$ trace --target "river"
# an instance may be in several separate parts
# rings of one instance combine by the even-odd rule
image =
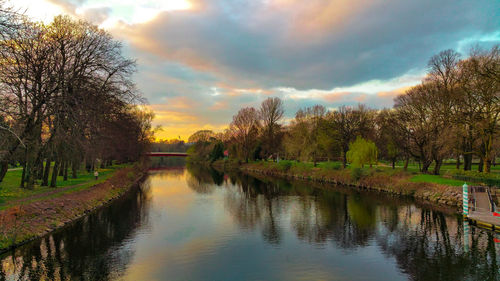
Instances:
[[[237,174],[224,174],[198,166],[153,170],[145,181],[120,199],[79,221],[49,235],[0,256],[0,280],[336,280],[499,280],[500,240],[494,233],[463,225],[462,217],[451,212],[434,210],[403,199],[345,188]]]

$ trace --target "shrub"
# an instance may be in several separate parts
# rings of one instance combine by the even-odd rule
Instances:
[[[500,187],[500,176],[499,174],[491,173],[487,173],[487,174],[475,171],[452,170],[447,172],[446,175],[447,176],[457,180],[461,180],[469,182],[483,183],[489,186],[495,186]]]
[[[292,162],[288,160],[281,160],[278,164],[278,168],[281,170],[286,172],[289,171],[292,166]]]
[[[340,170],[342,168],[342,164],[341,163],[333,162],[326,162],[322,163],[318,166],[321,168],[329,170]]]
[[[364,173],[363,174],[363,169],[358,167],[354,167],[351,171],[351,178],[356,181],[358,181],[363,177]]]

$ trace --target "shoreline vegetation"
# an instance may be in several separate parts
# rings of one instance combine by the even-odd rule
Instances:
[[[465,182],[469,185],[500,186],[499,158],[500,154],[500,86],[499,79],[500,45],[496,44],[489,49],[473,48],[466,57],[452,49],[441,51],[429,59],[427,71],[420,84],[412,86],[395,96],[392,108],[378,108],[364,103],[333,106],[327,103],[311,105],[298,109],[294,115],[284,113],[288,101],[279,97],[268,97],[258,106],[246,105],[238,110],[227,128],[219,132],[203,129],[189,136],[188,161],[212,163],[215,167],[235,168],[247,172],[338,184],[407,196],[438,204],[458,207],[462,205],[462,186]],[[493,189],[493,200],[498,202],[497,189]],[[219,159],[229,159],[225,163]]]
[[[342,170],[338,165],[333,164],[315,167],[305,163],[297,165],[290,165],[288,160],[280,163],[269,161],[261,161],[249,163],[239,163],[236,161],[218,160],[210,164],[215,169],[227,171],[230,170],[238,170],[250,174],[258,174],[278,177],[295,180],[305,180],[342,185],[363,190],[372,190],[402,196],[410,197],[433,204],[443,205],[458,208],[462,206],[462,190],[460,186],[455,186],[444,184],[425,182],[416,182],[412,181],[413,174],[400,170],[385,169],[381,167],[368,168],[360,170],[347,168]]]
[[[138,69],[135,60],[124,55],[122,43],[105,30],[87,21],[61,15],[46,23],[30,19],[0,0],[0,115],[0,252],[39,237],[79,218],[123,194],[143,176],[144,165],[140,163],[154,140],[153,112],[144,106],[146,101],[132,79]],[[112,163],[137,163],[116,165]]]
[[[0,254],[27,243],[38,238],[46,235],[76,221],[119,198],[140,182],[144,178],[147,167],[145,163],[136,162],[131,165],[120,166],[109,173],[107,177],[96,181],[90,181],[80,184],[55,189],[46,193],[30,195],[24,198],[16,199],[13,205],[7,205],[4,209],[0,209]]]

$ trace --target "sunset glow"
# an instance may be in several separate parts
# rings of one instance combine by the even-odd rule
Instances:
[[[172,0],[166,1],[144,0],[75,1],[69,0],[18,0],[11,3],[32,18],[48,22],[56,14],[66,14],[87,20],[107,30],[124,43],[127,54],[137,59],[138,71],[134,78],[138,88],[145,96],[157,115],[154,124],[164,126],[158,138],[186,138],[199,128],[224,129],[238,108],[258,105],[265,97],[276,96],[282,98],[287,109],[286,116],[290,119],[300,107],[321,103],[328,108],[335,108],[342,104],[354,105],[361,101],[374,108],[392,107],[394,96],[404,93],[403,89],[419,83],[428,68],[426,63],[430,56],[442,50],[452,48],[466,56],[471,47],[476,45],[488,47],[500,41],[500,31],[498,27],[498,6],[495,1],[459,2],[452,1],[409,3],[394,0],[388,1],[300,1],[290,0],[260,1]]]

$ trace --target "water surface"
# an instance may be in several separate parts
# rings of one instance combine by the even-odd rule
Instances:
[[[153,171],[144,183],[121,199],[69,227],[0,256],[0,280],[276,280],[499,280],[499,240],[494,233],[463,225],[461,217],[449,212],[443,212],[417,206],[411,201],[369,193],[360,193],[352,189],[295,182],[233,174],[228,176],[196,165],[188,168],[179,168]]]

